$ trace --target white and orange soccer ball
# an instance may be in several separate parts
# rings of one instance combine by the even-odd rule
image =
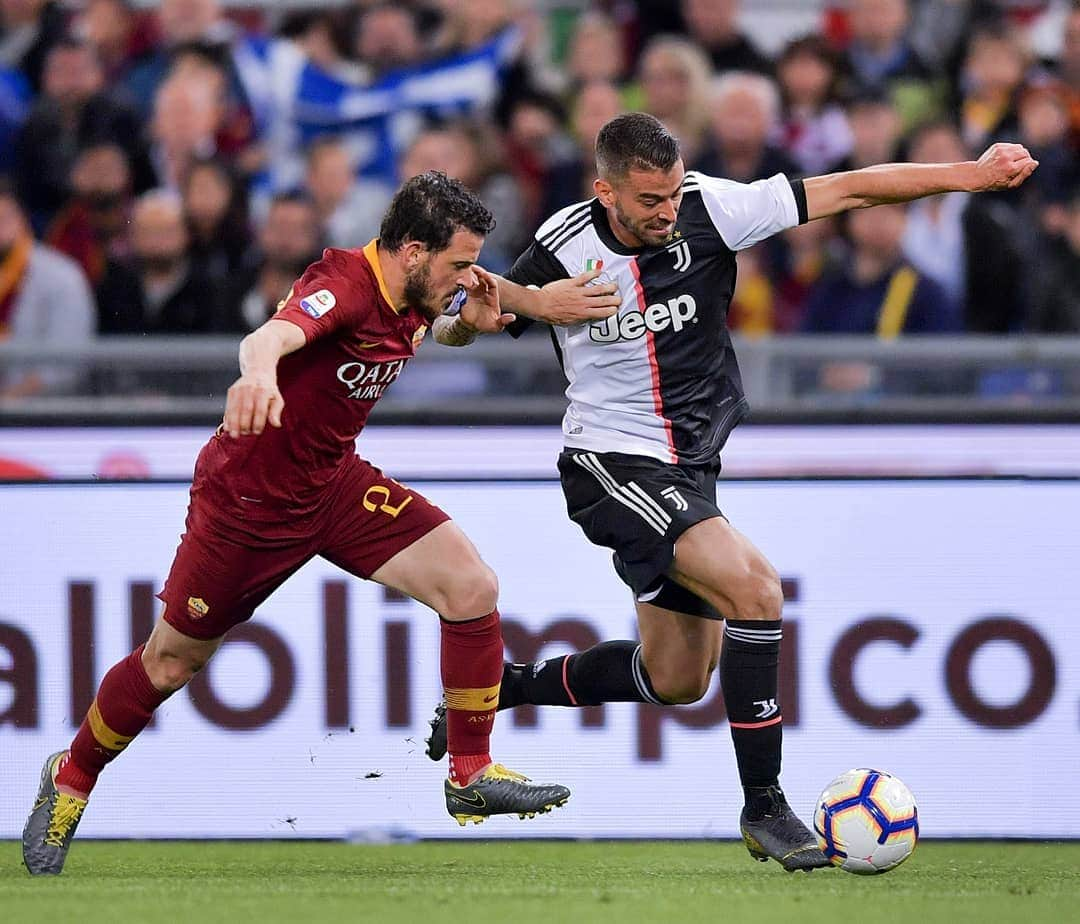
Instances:
[[[915,848],[919,831],[917,806],[913,795],[903,782],[884,771],[863,768],[850,770],[833,780],[819,797],[814,816],[814,826],[820,848],[833,864],[849,872],[862,875],[880,874],[895,868],[910,856]]]

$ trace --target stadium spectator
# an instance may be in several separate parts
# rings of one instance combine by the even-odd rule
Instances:
[[[127,0],[88,0],[72,24],[72,32],[89,43],[94,49],[101,63],[110,86],[125,80],[131,69],[152,51],[156,38],[155,28],[146,14],[135,10]]]
[[[1018,132],[1017,103],[1027,67],[1026,55],[1015,35],[1002,24],[986,24],[978,28],[971,36],[957,88],[960,94],[955,110],[959,113],[962,138],[969,149],[978,149],[997,140],[1014,140]]]
[[[824,275],[840,266],[843,259],[834,219],[826,218],[787,229],[778,236],[737,254],[738,271],[728,317],[728,328],[749,336],[798,332],[802,324],[810,291]]]
[[[566,79],[571,89],[576,92],[582,87],[595,81],[602,81],[617,84],[624,78],[627,70],[626,55],[621,34],[614,20],[609,16],[597,11],[590,11],[578,17],[569,40],[566,64]]]
[[[1040,262],[1031,311],[1025,328],[1030,332],[1048,334],[1080,334],[1080,192],[1075,190],[1067,211],[1062,236],[1051,245],[1044,259]]]
[[[783,151],[771,143],[779,121],[780,100],[776,86],[771,79],[760,74],[745,72],[730,72],[715,79],[710,90],[710,131],[708,145],[693,167],[705,173],[746,183],[782,172],[794,178],[800,171]]]
[[[888,95],[882,90],[865,90],[848,103],[846,110],[852,141],[851,152],[842,164],[842,169],[858,169],[876,164],[894,162],[901,159],[902,120],[899,112]]]
[[[43,345],[80,345],[91,341],[94,325],[93,299],[85,277],[74,261],[50,247],[36,242],[18,201],[10,189],[0,187],[0,339]],[[0,373],[0,398],[12,398],[70,388],[79,380],[79,372],[69,363],[56,363],[29,369],[14,368]]]
[[[623,104],[618,90],[611,82],[593,81],[581,88],[576,97],[576,104],[571,115],[571,139],[576,146],[567,159],[553,166],[548,177],[543,200],[542,215],[550,215],[564,206],[593,197],[592,183],[596,179],[595,156],[595,141],[601,127],[623,111]]]
[[[1020,328],[1024,313],[1023,260],[1010,227],[1016,224],[1014,212],[999,199],[957,192],[918,201],[908,207],[908,218],[903,241],[905,255],[917,269],[942,287],[952,301],[960,307],[965,329],[976,333],[1003,333]],[[970,156],[955,128],[948,123],[937,122],[923,127],[910,139],[909,160],[915,163],[942,163],[968,160]]]
[[[853,93],[870,89],[886,91],[901,113],[906,129],[935,114],[939,102],[932,72],[919,58],[907,36],[910,14],[908,0],[852,0],[850,7],[851,40],[846,51],[845,63],[852,85],[849,90]]]
[[[353,158],[345,142],[333,136],[325,136],[315,140],[309,147],[307,159],[306,189],[311,198],[325,233],[327,246],[343,248],[361,247],[378,234],[381,217],[393,196],[393,188],[376,180],[358,179]]]
[[[1,0],[0,5],[0,66],[20,71],[29,82],[34,92],[41,89],[45,61],[52,47],[64,37],[67,26],[67,16],[60,3],[53,0]]]
[[[69,179],[76,154],[84,146],[103,142],[114,143],[124,148],[135,170],[135,188],[143,188],[149,180],[149,166],[141,139],[141,127],[134,111],[112,99],[105,88],[104,74],[93,50],[87,43],[66,38],[52,47],[45,61],[42,93],[36,102],[17,140],[15,179],[17,189],[35,228],[44,228],[70,196]]]
[[[248,254],[245,265],[228,297],[229,310],[226,325],[229,329],[245,331],[255,329],[269,318],[307,265],[317,258],[322,247],[322,233],[314,205],[308,197],[299,192],[277,195],[271,202],[267,217],[260,230],[257,248]]]
[[[1063,32],[1061,51],[1057,64],[1057,74],[1065,87],[1067,103],[1070,116],[1071,139],[1074,148],[1080,147],[1080,5],[1074,5],[1066,18]]]
[[[242,182],[228,164],[217,158],[196,161],[188,172],[182,190],[184,210],[190,241],[188,252],[193,265],[193,274],[210,286],[219,300],[224,298],[252,243],[247,206],[247,191]]]
[[[214,138],[215,144],[221,156],[236,160],[237,166],[249,174],[255,173],[261,164],[261,153],[255,147],[253,116],[245,104],[229,91],[228,63],[223,59],[221,49],[206,44],[194,44],[175,49],[167,82],[186,81],[209,88],[219,103],[221,111]]]
[[[689,35],[709,56],[714,71],[721,73],[732,70],[772,74],[772,64],[737,26],[741,3],[737,0],[681,0],[681,13]]]
[[[117,288],[135,282],[125,265],[130,255],[130,214],[132,202],[132,182],[130,166],[125,153],[118,145],[103,143],[86,148],[78,157],[72,170],[71,186],[75,196],[51,224],[46,239],[49,244],[78,262],[94,290],[100,308],[102,291],[111,292]]]
[[[177,75],[161,85],[156,96],[151,131],[152,142],[151,156],[160,186],[176,190],[180,189],[191,166],[196,160],[211,157],[218,153],[217,135],[224,118],[224,104],[219,87],[212,82],[189,76]]]
[[[906,207],[897,204],[853,211],[847,215],[851,253],[844,267],[823,277],[809,293],[802,329],[806,333],[873,334],[886,340],[902,334],[951,332],[961,330],[960,313],[943,289],[904,259],[902,244],[906,223]]]
[[[249,89],[242,77],[249,71],[239,67],[236,60],[237,53],[247,54],[251,51],[242,44],[238,29],[223,17],[218,0],[162,0],[157,9],[157,17],[161,35],[161,45],[129,73],[125,81],[125,88],[134,100],[140,112],[148,118],[153,110],[159,86],[169,77],[177,51],[193,45],[204,45],[216,50],[226,70],[229,93],[246,103]]]
[[[516,182],[526,225],[533,230],[539,225],[555,178],[567,167],[576,164],[579,152],[574,141],[563,127],[567,119],[562,106],[555,97],[539,93],[520,97],[511,110],[506,135],[506,162]],[[556,196],[569,195],[564,204],[575,201],[578,192],[576,186],[573,191],[561,190],[554,192]]]
[[[427,130],[421,133],[407,151],[401,165],[402,178],[406,180],[428,171],[439,171],[462,182],[479,196],[496,218],[496,225],[486,238],[481,254],[481,263],[493,272],[502,272],[510,266],[528,232],[523,226],[522,204],[514,179],[500,167],[497,146],[481,124],[460,122],[441,128]]]
[[[652,40],[644,51],[639,62],[637,77],[643,94],[644,110],[659,119],[678,139],[688,163],[694,163],[704,147],[708,122],[708,101],[711,66],[707,57],[698,46],[683,38],[668,36],[661,36]]]
[[[955,70],[966,34],[972,27],[976,19],[991,14],[990,4],[968,0],[918,0],[911,9],[910,24],[908,28],[908,39],[918,58],[929,70],[938,73]]]
[[[20,131],[28,115],[33,102],[30,85],[22,73],[17,70],[0,66],[0,175],[10,175],[15,163],[17,138]]]
[[[138,284],[130,288],[120,286],[120,275],[108,277],[114,286],[99,288],[99,330],[103,333],[206,333],[220,328],[219,312],[212,291],[196,274],[188,252],[189,238],[180,197],[167,190],[155,190],[144,194],[136,201],[132,214],[132,231],[133,271]]]
[[[851,129],[843,109],[837,101],[838,75],[836,57],[822,39],[811,34],[788,42],[775,65],[784,102],[784,112],[779,136],[785,150],[803,173],[820,174],[836,169],[851,152]]]
[[[454,0],[438,0],[437,4],[442,16],[442,24],[430,44],[433,58],[428,67],[435,69],[455,67],[462,59],[479,53],[486,48],[495,50],[498,66],[497,82],[494,99],[483,101],[483,105],[504,116],[518,97],[535,88],[524,32],[517,26],[516,19],[525,12],[524,6],[513,0],[471,0],[465,3]],[[458,114],[463,114],[463,107],[457,107]]]
[[[1022,92],[1018,106],[1019,138],[1041,165],[1029,182],[1011,198],[1017,202],[1024,220],[1022,247],[1030,253],[1036,252],[1040,232],[1058,233],[1065,206],[1080,181],[1080,156],[1071,136],[1067,92],[1063,86],[1054,80],[1030,86]]]
[[[435,39],[435,46],[441,53],[462,51],[478,47],[513,25],[516,9],[512,0],[472,0],[466,3],[455,0],[437,0],[436,5],[441,13],[442,27]]]
[[[422,60],[425,49],[419,32],[417,19],[412,10],[397,3],[380,2],[364,10],[360,18],[356,44],[356,55],[376,79],[386,74],[413,66]]]
[[[307,9],[290,13],[286,15],[277,31],[278,35],[293,42],[313,65],[324,72],[340,79],[359,83],[366,76],[359,64],[350,58],[352,52],[348,36],[349,26],[345,17],[337,15],[336,11],[324,11]]]
[[[844,258],[841,241],[838,237],[835,218],[826,218],[806,223],[786,230],[781,235],[784,246],[779,251],[779,261],[772,271],[774,279],[774,292],[772,304],[772,330],[776,333],[797,333],[802,326],[809,294],[820,279],[840,266]]]

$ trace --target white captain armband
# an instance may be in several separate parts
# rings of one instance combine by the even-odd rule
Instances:
[[[443,313],[444,316],[455,317],[459,315],[468,297],[466,290],[459,286],[450,303]]]

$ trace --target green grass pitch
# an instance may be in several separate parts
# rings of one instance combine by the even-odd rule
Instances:
[[[905,865],[884,876],[863,878],[832,870],[786,875],[775,863],[755,864],[740,844],[676,842],[433,842],[385,846],[314,842],[75,842],[63,877],[31,879],[22,867],[19,844],[0,841],[0,922],[154,923],[159,922],[386,922],[509,922],[513,924],[587,922],[610,924],[689,922],[828,924],[965,924],[1080,922],[1080,843],[923,843]]]

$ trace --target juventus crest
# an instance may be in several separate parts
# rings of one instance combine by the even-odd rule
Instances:
[[[683,239],[679,239],[666,246],[666,250],[674,255],[674,269],[678,272],[683,272],[689,268],[691,264],[691,257],[688,242]]]

